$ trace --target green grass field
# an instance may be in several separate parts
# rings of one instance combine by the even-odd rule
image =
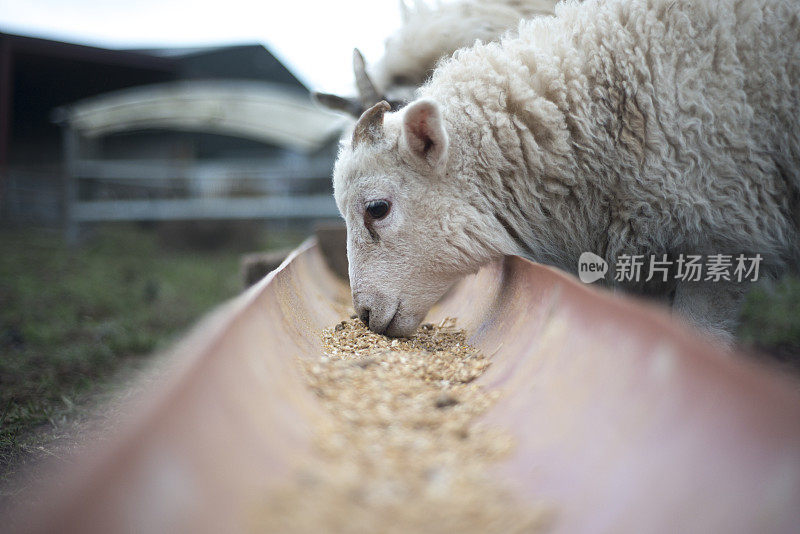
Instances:
[[[152,353],[165,348],[207,311],[242,290],[239,269],[240,250],[196,251],[164,247],[154,232],[128,228],[111,228],[99,231],[83,247],[67,248],[60,233],[44,230],[0,230],[0,491],[7,497],[17,491],[7,483],[26,465],[48,455],[57,455],[54,443],[64,437],[64,428],[92,412],[99,399],[115,387],[114,377],[142,367]],[[278,240],[261,239],[259,250],[297,244],[303,235],[290,234]]]
[[[99,231],[83,247],[67,248],[60,233],[43,230],[2,230],[0,234],[0,501],[13,498],[18,489],[12,482],[22,469],[42,458],[59,455],[59,443],[70,438],[70,425],[90,417],[98,405],[111,396],[128,371],[144,368],[150,354],[165,348],[207,311],[240,291],[239,258],[244,247],[202,251],[164,246],[156,233],[132,228],[111,228]],[[752,292],[744,308],[740,335],[745,345],[770,352],[778,359],[800,361],[800,280],[787,277],[777,283],[760,285]],[[302,239],[303,233],[285,233],[261,240],[253,250],[265,250],[295,245]]]
[[[759,284],[749,293],[742,310],[739,337],[743,346],[767,353],[771,360],[800,373],[800,278],[793,276],[786,276],[778,281]]]

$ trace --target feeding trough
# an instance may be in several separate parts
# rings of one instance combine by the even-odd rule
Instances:
[[[518,506],[550,506],[547,532],[793,532],[800,523],[800,390],[775,373],[743,358],[723,352],[688,327],[651,306],[583,285],[561,272],[512,256],[459,282],[431,312],[430,322],[456,316],[470,344],[492,359],[475,383],[498,398],[480,417],[480,424],[507,434],[514,441],[510,452],[487,468],[489,477],[512,494]],[[166,370],[112,437],[97,443],[41,498],[47,505],[20,517],[21,532],[257,532],[259,515],[276,487],[291,483],[297,463],[313,452],[316,429],[330,416],[306,383],[298,361],[318,359],[324,350],[321,333],[351,314],[348,286],[328,269],[317,244],[312,239],[296,250],[276,271],[204,320],[172,353]]]

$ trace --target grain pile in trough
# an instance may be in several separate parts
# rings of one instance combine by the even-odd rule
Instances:
[[[489,365],[489,359],[467,344],[465,331],[456,329],[452,318],[439,325],[424,324],[413,339],[391,339],[371,332],[355,317],[323,332],[324,355],[317,361],[299,361],[309,387],[324,406],[327,416],[316,428],[315,455],[301,467],[294,483],[275,490],[268,498],[267,508],[258,515],[257,530],[280,532],[451,532],[474,533],[497,532],[541,532],[552,514],[546,507],[532,503],[523,506],[489,479],[489,466],[509,453],[513,446],[510,437],[497,430],[477,425],[475,420],[489,408],[496,397],[473,382]]]

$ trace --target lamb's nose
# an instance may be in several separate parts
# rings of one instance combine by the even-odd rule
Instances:
[[[362,322],[367,326],[369,326],[370,309],[368,308],[362,308],[359,313],[359,317]]]

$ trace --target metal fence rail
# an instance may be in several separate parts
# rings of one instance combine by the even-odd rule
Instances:
[[[308,220],[338,218],[339,214],[330,190],[331,162],[324,158],[295,161],[255,160],[251,159],[210,161],[148,160],[107,160],[83,157],[79,133],[67,128],[65,132],[66,182],[64,189],[65,223],[68,241],[77,242],[82,225],[87,223],[127,221],[230,220],[255,219],[265,220],[284,219]]]
[[[215,219],[299,219],[336,218],[339,214],[331,195],[325,195],[242,198],[207,198],[132,200],[84,201],[72,203],[71,220],[75,223],[107,221],[137,221],[150,220],[155,221],[176,220]]]
[[[327,179],[332,168],[329,161],[314,161],[299,163],[272,162],[259,159],[226,160],[188,163],[175,160],[120,160],[80,159],[75,162],[74,171],[77,178],[86,179],[145,181],[172,180],[179,178],[190,180],[227,179],[243,179],[267,182],[300,181]]]
[[[101,96],[57,110],[53,118],[63,126],[66,176],[64,190],[65,222],[68,240],[77,239],[81,224],[105,221],[151,221],[209,219],[323,219],[339,217],[329,185],[334,152],[330,149],[343,126],[342,118],[315,108],[304,95],[295,94],[273,84],[228,81],[175,83],[141,87]],[[191,132],[231,136],[283,147],[281,155],[263,159],[162,159],[120,159],[111,160],[100,157],[98,140],[108,135],[149,129]]]

